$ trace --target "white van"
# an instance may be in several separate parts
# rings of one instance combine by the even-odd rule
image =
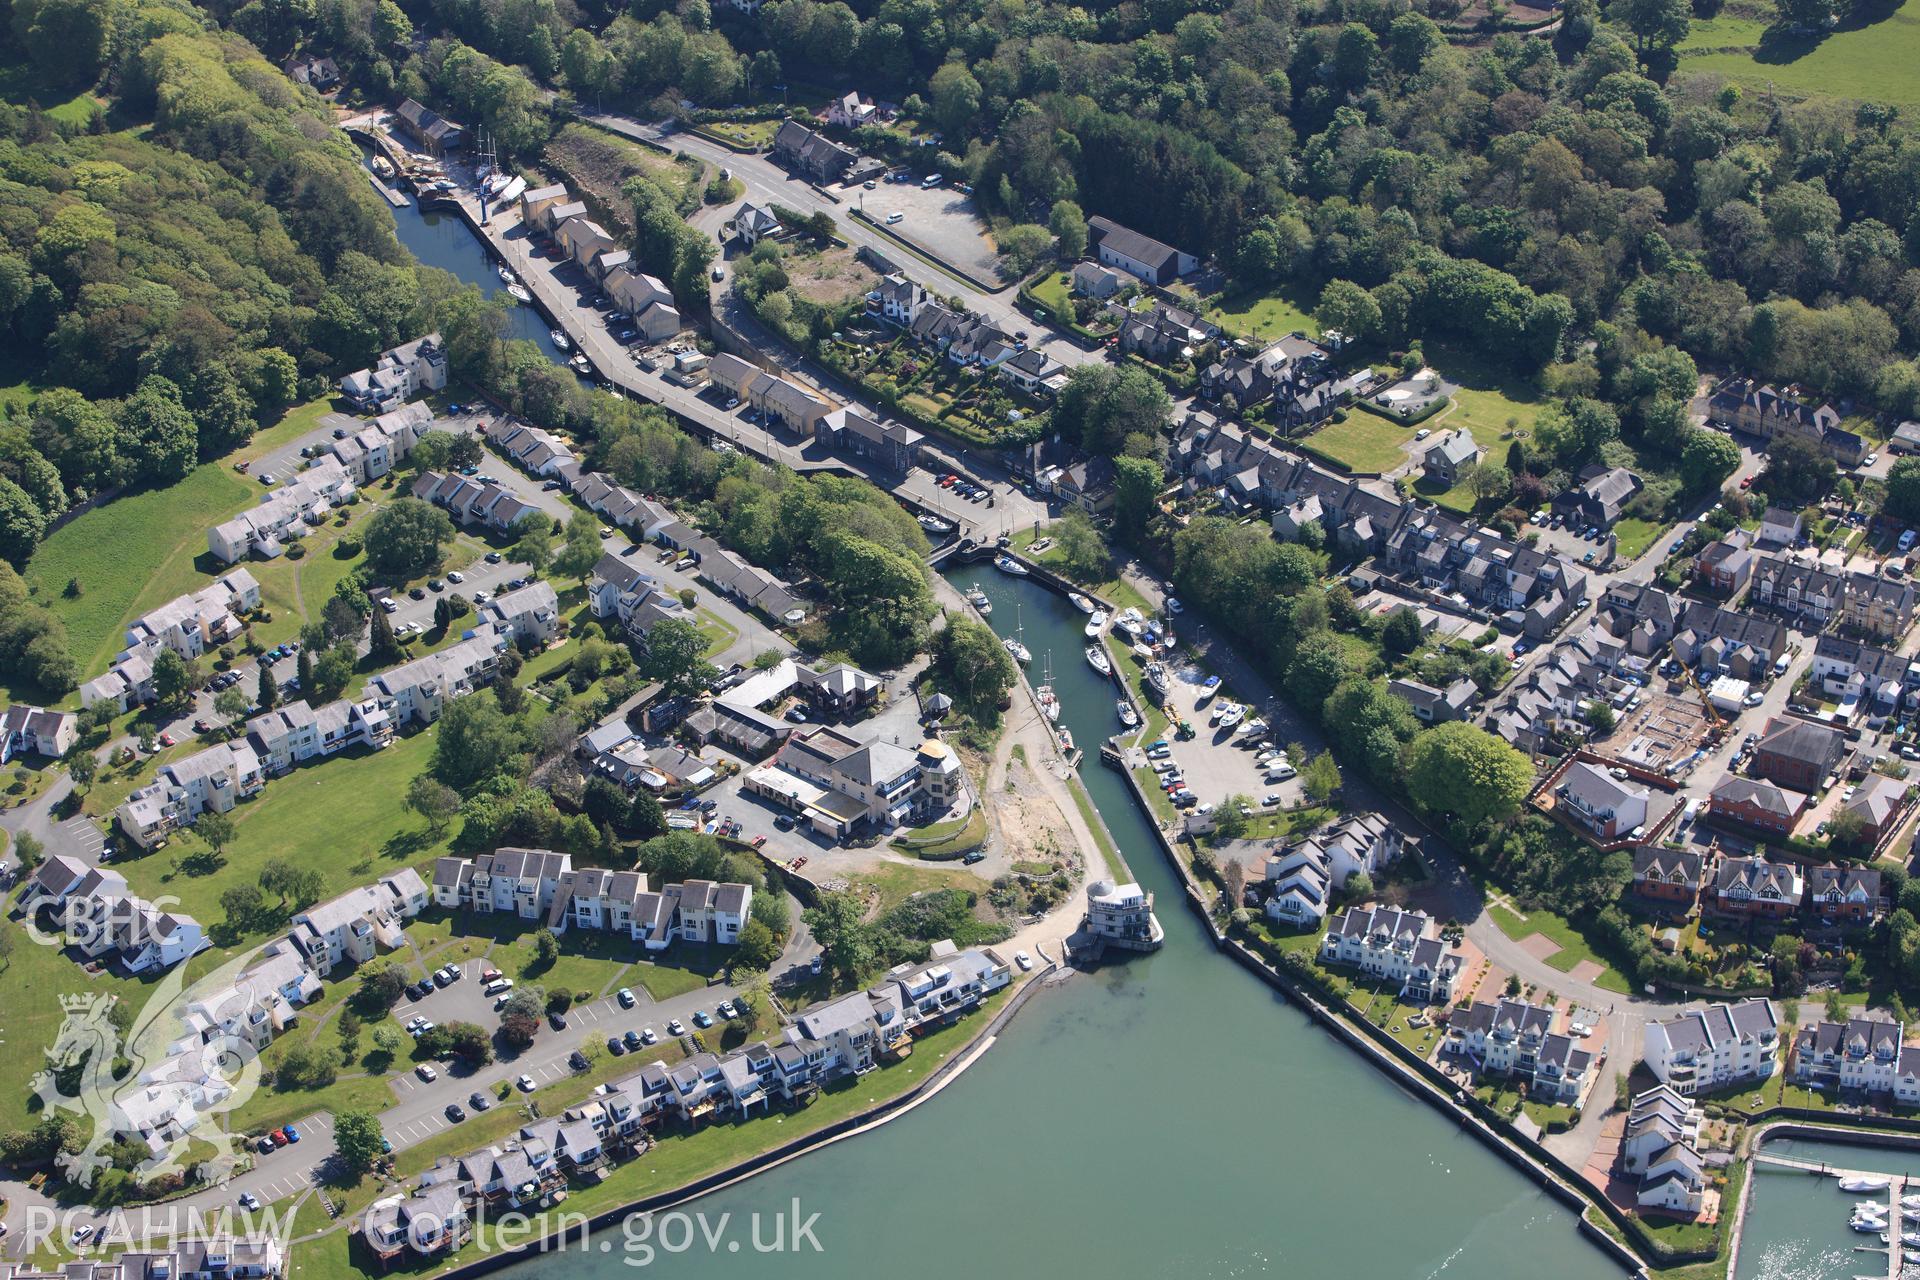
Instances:
[[[943,175],[936,173],[927,175],[921,182],[923,189],[930,189],[939,186],[943,181]]]
[[[894,225],[904,220],[904,212],[900,211],[893,211],[887,215],[885,221],[887,225]]]
[[[1269,785],[1289,780],[1296,776],[1297,772],[1290,763],[1282,762],[1275,762],[1269,768],[1265,775],[1264,780]]]

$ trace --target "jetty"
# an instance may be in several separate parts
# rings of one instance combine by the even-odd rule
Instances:
[[[409,197],[388,184],[370,169],[365,170],[372,187],[395,208],[405,208],[410,206]]]

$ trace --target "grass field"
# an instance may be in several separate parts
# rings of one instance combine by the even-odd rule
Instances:
[[[1204,313],[1206,318],[1233,335],[1260,338],[1269,341],[1300,331],[1317,338],[1322,330],[1310,312],[1313,302],[1290,294],[1284,290],[1276,290],[1265,294],[1247,293],[1221,297],[1208,304]]]
[[[1071,278],[1070,273],[1050,270],[1034,278],[1029,286],[1030,290],[1052,314],[1071,318]]]
[[[27,578],[39,586],[40,598],[66,622],[76,662],[87,679],[99,673],[122,646],[124,623],[137,614],[136,605],[149,600],[158,603],[207,581],[195,560],[206,552],[206,529],[240,509],[250,495],[245,481],[221,463],[210,463],[198,468],[176,485],[123,498],[82,514],[45,539],[28,563]],[[82,590],[76,598],[64,595],[69,580],[77,580]]]
[[[382,750],[350,752],[297,769],[270,782],[257,797],[234,808],[235,837],[223,852],[221,864],[208,874],[190,874],[189,866],[207,848],[190,830],[177,834],[167,848],[118,864],[135,890],[147,896],[173,895],[182,909],[209,926],[225,918],[219,895],[233,885],[256,882],[266,861],[277,858],[322,871],[328,897],[404,866],[423,866],[445,849],[446,836],[433,840],[424,823],[398,804],[412,778],[428,767],[437,731],[429,727]]]
[[[1616,524],[1614,530],[1618,538],[1617,553],[1621,561],[1629,562],[1640,557],[1669,526],[1641,519],[1621,519]]]
[[[1358,411],[1350,413],[1345,422],[1336,422],[1307,437],[1300,446],[1309,453],[1316,454],[1357,474],[1380,474],[1398,467],[1408,459],[1403,446],[1413,441],[1414,430],[1388,421],[1369,412]]]
[[[1679,73],[1714,73],[1753,87],[1794,95],[1835,97],[1920,106],[1920,0],[1908,0],[1888,16],[1860,24],[1851,21],[1823,38],[1768,36],[1772,16],[1765,5],[1725,12],[1710,20],[1696,21],[1680,48]]]
[[[141,611],[206,585],[220,568],[207,553],[206,529],[249,505],[256,487],[231,469],[232,461],[256,458],[314,428],[320,416],[332,408],[331,401],[320,400],[289,410],[281,421],[256,433],[251,442],[223,460],[202,465],[173,487],[133,494],[82,514],[45,539],[28,563],[26,577],[65,623],[83,679],[99,674],[122,645],[124,625]],[[293,573],[301,571],[303,594],[309,581],[328,594],[337,578],[312,558],[252,565],[270,607],[291,607]],[[78,581],[82,593],[71,598],[65,594],[69,581]],[[269,640],[273,642],[293,635],[297,622]]]
[[[15,1079],[14,1086],[0,1090],[0,1132],[24,1127],[37,1120],[38,1110],[30,1111],[27,1077],[44,1066],[41,1050],[53,1043],[65,1016],[60,1003],[63,995],[89,993],[114,994],[137,1010],[144,1004],[149,990],[160,982],[118,978],[104,974],[91,978],[59,948],[34,944],[19,925],[9,921],[4,927],[13,931],[15,944],[10,955],[0,962],[0,1009],[4,1009],[7,1052]]]

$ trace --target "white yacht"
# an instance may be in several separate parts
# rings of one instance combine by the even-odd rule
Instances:
[[[549,337],[555,347],[562,352],[571,351],[572,344],[567,335],[561,330],[556,328],[550,331]]]
[[[1021,577],[1028,576],[1029,572],[1026,566],[1009,555],[1002,554],[994,561],[996,568],[1012,576]]]
[[[1887,1190],[1891,1183],[1891,1178],[1882,1176],[1855,1176],[1841,1179],[1838,1186],[1842,1192],[1856,1193],[1881,1192]]]
[[[1140,722],[1140,718],[1130,702],[1123,697],[1116,702],[1116,709],[1120,720],[1123,726],[1128,729],[1136,728]]]
[[[1085,614],[1092,614],[1096,612],[1097,607],[1091,599],[1084,595],[1076,592],[1069,595],[1069,601],[1077,610]]]
[[[1109,616],[1103,611],[1095,610],[1085,625],[1084,634],[1090,639],[1095,639],[1099,637],[1107,624]]]
[[[967,590],[965,598],[982,616],[990,615],[992,611],[992,603],[976,582]]]
[[[1103,676],[1112,676],[1112,663],[1102,645],[1094,644],[1086,647],[1085,653],[1086,659],[1091,666]]]
[[[519,303],[530,305],[532,301],[531,295],[525,287],[516,281],[509,281],[506,286],[506,292]]]

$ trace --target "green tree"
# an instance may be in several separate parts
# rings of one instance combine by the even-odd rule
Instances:
[[[1403,605],[1393,610],[1387,617],[1382,628],[1382,647],[1391,656],[1404,656],[1419,648],[1425,638],[1418,615],[1412,608]]]
[[[588,513],[577,513],[569,520],[563,544],[552,562],[557,573],[586,582],[602,553],[598,522]]]
[[[656,622],[647,635],[635,668],[644,677],[661,683],[670,697],[687,696],[704,689],[718,674],[705,657],[707,639],[690,620],[682,618],[666,618]]]
[[[1035,224],[1019,224],[1007,228],[995,236],[996,243],[1012,275],[1022,277],[1030,274],[1054,252],[1054,239],[1048,228]]]
[[[764,971],[770,968],[780,957],[782,950],[781,942],[764,923],[750,918],[741,929],[736,950],[736,964],[747,969]]]
[[[1680,473],[1684,488],[1689,492],[1702,492],[1718,486],[1739,466],[1740,450],[1730,437],[1714,431],[1693,430],[1688,433],[1681,452]],[[1889,479],[1889,494],[1892,486]]]
[[[1059,556],[1059,563],[1068,576],[1082,582],[1100,582],[1111,573],[1111,562],[1103,539],[1089,516],[1077,506],[1069,509],[1051,531]]]
[[[454,815],[458,813],[461,801],[457,792],[439,781],[431,773],[423,773],[412,779],[403,801],[404,807],[426,819],[433,838],[438,839]]]
[[[23,568],[44,535],[47,523],[46,515],[31,495],[5,475],[0,475],[0,558]]]
[[[527,564],[536,576],[545,571],[553,559],[553,537],[551,527],[544,518],[537,516],[523,523],[521,532],[510,553],[512,559]]]
[[[1909,524],[1920,523],[1920,458],[1908,456],[1894,462],[1888,475],[1883,509],[1888,516]]]
[[[263,663],[259,666],[258,673],[256,701],[262,709],[270,709],[277,705],[279,700],[279,687],[270,664]]]
[[[1379,304],[1367,290],[1349,280],[1338,279],[1328,282],[1315,309],[1315,316],[1325,328],[1338,330],[1350,340],[1365,341],[1380,332],[1382,316]]]
[[[236,934],[243,934],[251,931],[265,914],[265,899],[259,887],[255,884],[242,882],[231,886],[220,894],[220,902],[227,921]]]
[[[517,726],[508,718],[495,698],[478,695],[455,700],[446,707],[439,722],[431,771],[435,777],[455,789],[465,788],[508,771],[523,745]]]
[[[857,981],[872,968],[878,956],[876,941],[871,927],[864,920],[864,906],[860,899],[847,892],[826,892],[821,895],[818,905],[805,912],[805,919],[815,939],[822,946],[827,963],[838,978],[848,981]]]
[[[1219,840],[1228,841],[1239,840],[1247,834],[1251,821],[1250,813],[1253,807],[1252,797],[1237,793],[1226,796],[1213,812],[1214,834]]]
[[[367,563],[378,574],[401,581],[416,578],[438,569],[454,536],[453,524],[445,512],[419,499],[408,497],[382,504],[367,523],[364,540]]]
[[[333,1138],[335,1150],[347,1169],[357,1175],[363,1175],[374,1167],[384,1153],[384,1138],[378,1118],[371,1112],[356,1110],[344,1110],[335,1115]],[[391,0],[382,0],[389,5]]]
[[[938,686],[971,714],[992,716],[1018,678],[1014,663],[999,639],[987,626],[962,615],[950,615],[947,625],[935,634],[931,661],[939,677]]]
[[[228,814],[215,810],[206,810],[194,821],[193,829],[218,857],[235,834],[235,824]]]
[[[543,972],[552,967],[558,960],[560,953],[558,940],[552,930],[543,928],[536,933],[534,941],[534,968],[538,971]]]
[[[69,777],[80,794],[85,795],[90,788],[97,774],[99,765],[98,759],[88,747],[81,745],[72,749],[64,761]]]
[[[1324,750],[1310,760],[1301,774],[1303,786],[1308,796],[1317,804],[1324,804],[1341,789],[1341,777],[1339,768],[1330,751]]]
[[[383,667],[395,665],[404,659],[405,652],[394,632],[386,611],[382,608],[374,611],[371,617],[368,658],[374,665]],[[303,691],[307,686],[308,680],[302,678]],[[306,653],[303,648],[301,653],[304,658]]]
[[[1688,35],[1692,13],[1690,0],[1626,0],[1623,4],[1614,6],[1609,12],[1609,16],[1623,23],[1634,36],[1634,48],[1645,63],[1652,54],[1668,52]]]
[[[153,661],[153,680],[156,700],[162,708],[170,712],[184,711],[191,701],[196,683],[196,673],[186,659],[170,648],[162,648]]]
[[[214,709],[228,727],[230,734],[237,734],[243,726],[249,703],[247,696],[238,686],[221,690],[214,698]]]
[[[983,91],[979,82],[961,63],[947,63],[934,72],[929,83],[932,116],[953,141],[961,138],[983,104]],[[961,149],[956,142],[949,142],[950,147],[957,152]]]
[[[1087,218],[1080,205],[1071,200],[1062,199],[1054,202],[1050,211],[1048,227],[1055,238],[1057,251],[1062,259],[1075,262],[1086,254],[1088,239]]]
[[[1453,814],[1470,830],[1488,822],[1502,821],[1518,812],[1532,783],[1532,770],[1527,758],[1508,744],[1479,727],[1456,721],[1423,731],[1408,748],[1404,765],[1409,797],[1434,814]]]
[[[1128,540],[1136,539],[1145,532],[1157,508],[1159,494],[1164,484],[1164,473],[1159,463],[1153,459],[1124,456],[1114,459],[1115,475],[1114,521],[1117,531]]]

